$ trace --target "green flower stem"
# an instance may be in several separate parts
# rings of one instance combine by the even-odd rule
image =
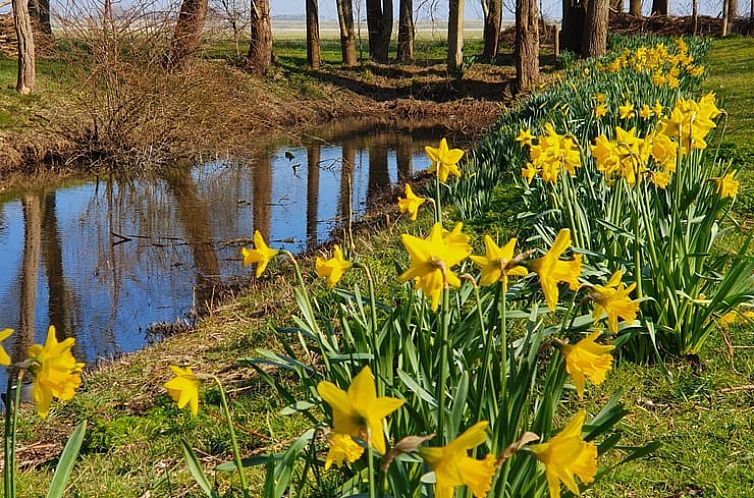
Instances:
[[[435,175],[435,199],[436,203],[435,222],[442,224],[442,214],[441,191],[441,183],[439,177],[439,170]]]
[[[373,362],[373,370],[377,373],[376,378],[378,396],[384,395],[384,386],[378,381],[382,376],[377,360],[378,359],[377,342],[378,328],[375,287],[373,276],[367,265],[359,265],[364,271],[367,278],[369,289],[370,301],[371,321],[370,346],[372,350]]]
[[[500,333],[500,339],[501,343],[500,347],[501,355],[500,361],[501,375],[501,394],[504,396],[507,392],[507,361],[508,357],[507,344],[507,290],[503,288],[501,283],[500,316],[500,324],[501,328]],[[502,414],[505,416],[504,423],[506,427],[508,423],[508,407],[507,404]]]
[[[437,391],[436,395],[438,406],[437,426],[440,437],[444,442],[444,436],[445,388],[448,372],[448,340],[449,318],[450,311],[449,308],[449,289],[447,286],[443,289],[442,306],[441,329],[440,358],[440,378],[437,387]]]
[[[12,496],[16,497],[16,482],[15,478],[16,470],[16,457],[15,453],[16,447],[17,420],[20,403],[22,381],[25,373],[25,369],[19,369],[17,376],[15,392],[15,399],[12,410],[12,433],[10,477],[11,475],[11,486]]]
[[[241,483],[242,491],[244,498],[250,498],[248,485],[243,470],[243,466],[232,418],[227,401],[224,389],[221,382],[217,377],[213,376],[213,378],[217,384],[220,390],[220,395],[222,407],[225,415],[230,435],[230,438],[235,462]]]
[[[11,406],[10,401],[12,394],[12,387],[13,385],[12,376],[9,376],[5,399],[4,451],[4,498],[12,498],[10,470],[13,466],[13,462],[11,458],[11,450],[10,448],[12,443],[10,435],[11,433]]]
[[[374,470],[373,452],[371,447],[367,447],[368,458],[368,462],[369,484],[369,498],[375,498],[375,485],[374,474],[375,468]]]
[[[484,405],[484,400],[481,395],[485,390],[492,367],[490,359],[492,352],[492,345],[494,342],[492,334],[487,332],[484,322],[484,314],[482,309],[480,295],[478,286],[474,282],[474,288],[479,320],[482,337],[485,344],[483,357],[481,365],[482,367],[482,375],[477,390],[480,395],[477,411],[476,421],[479,422],[482,417],[482,413]],[[491,392],[493,396],[493,406],[497,406],[497,400],[494,388]],[[498,288],[502,287],[502,283],[500,283]]]

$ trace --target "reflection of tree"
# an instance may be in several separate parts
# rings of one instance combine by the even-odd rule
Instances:
[[[342,219],[348,219],[352,211],[352,188],[354,167],[356,163],[356,157],[357,149],[351,141],[345,141],[342,146],[341,184],[339,198],[339,214]]]
[[[306,217],[307,248],[311,249],[317,246],[318,209],[319,193],[319,173],[320,151],[320,142],[317,141],[307,148],[307,219]]]
[[[388,165],[388,153],[386,145],[383,140],[376,139],[369,144],[369,173],[368,178],[367,201],[368,203],[372,201],[376,195],[383,191],[390,183]]]
[[[55,324],[59,338],[68,337],[71,333],[66,303],[66,288],[63,267],[63,261],[60,234],[58,227],[56,208],[56,191],[50,191],[45,195],[42,234],[42,248],[48,287],[48,304],[49,324]]]
[[[253,223],[254,229],[259,231],[267,242],[270,240],[271,209],[272,197],[272,155],[266,152],[264,152],[258,156],[253,168]]]
[[[404,140],[399,139],[396,149],[396,158],[398,174],[398,178],[399,184],[410,180],[413,175],[412,166],[412,154],[411,147],[412,143],[410,139]]]
[[[14,339],[13,362],[21,361],[25,358],[28,347],[34,340],[34,334],[38,275],[40,259],[42,216],[42,206],[40,196],[33,193],[25,193],[21,199],[24,221],[24,253],[21,271],[21,276],[19,329]]]

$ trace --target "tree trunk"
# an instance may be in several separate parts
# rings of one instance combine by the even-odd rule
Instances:
[[[349,67],[355,66],[357,62],[356,57],[356,37],[354,31],[353,9],[352,0],[337,0],[337,7],[339,22],[342,55],[343,65]]]
[[[175,28],[170,52],[166,61],[166,67],[171,68],[180,68],[195,51],[198,47],[201,39],[208,7],[208,0],[182,0],[179,16]]]
[[[696,36],[698,32],[698,0],[692,0],[692,19],[693,31],[693,35]]]
[[[29,12],[32,19],[37,25],[38,29],[43,33],[47,35],[52,35],[51,21],[50,16],[50,5],[49,0],[29,0],[28,5]]]
[[[319,212],[318,208],[319,202],[319,166],[321,151],[320,143],[317,142],[307,148],[307,197],[306,220],[307,250],[312,250],[317,246],[318,240],[318,216]]]
[[[35,335],[35,326],[37,295],[37,288],[41,251],[42,204],[39,195],[29,193],[23,195],[21,200],[24,222],[24,247],[21,272],[20,287],[19,327],[18,334],[14,336],[14,349],[12,357],[14,363],[26,359],[27,349],[33,342]],[[24,10],[27,5],[24,1]]]
[[[637,16],[641,16],[642,14],[642,1],[640,0],[630,0],[630,4],[629,9],[630,14]]]
[[[48,290],[48,323],[55,325],[59,336],[66,337],[71,337],[70,314],[66,305],[66,297],[67,291],[63,266],[62,246],[56,212],[56,191],[50,191],[45,195],[45,199],[42,229],[42,250]]]
[[[310,69],[317,70],[321,67],[318,13],[318,0],[306,0],[306,16],[307,38],[307,58]]]
[[[28,4],[26,0],[12,0],[12,7],[15,27],[18,43],[18,69],[16,91],[22,94],[31,94],[35,89],[36,70],[35,65],[35,49],[32,25],[30,16],[28,10]]]
[[[414,42],[413,0],[400,0],[399,15],[399,28],[397,54],[398,61],[403,62],[409,62],[413,60]]]
[[[350,228],[352,220],[352,184],[353,172],[355,167],[357,150],[355,145],[350,140],[343,143],[342,150],[342,162],[340,183],[339,206],[339,214],[341,221],[347,221]]]
[[[487,13],[484,22],[484,42],[483,59],[493,62],[497,56],[500,30],[501,30],[502,8],[502,0],[489,0]]]
[[[668,6],[669,0],[653,0],[651,13],[654,15],[668,15]]]
[[[728,0],[723,0],[722,13],[722,31],[721,36],[724,37],[728,35],[729,23],[729,4]]]
[[[412,157],[412,153],[411,149],[412,143],[410,139],[401,139],[396,146],[396,159],[398,175],[398,181],[400,184],[411,181],[413,176]]]
[[[272,176],[272,154],[268,152],[262,152],[257,158],[252,168],[253,178],[252,190],[253,202],[252,211],[253,230],[258,230],[262,235],[265,241],[270,242],[271,232],[271,222],[272,190],[273,185]]]
[[[728,0],[728,8],[729,22],[732,22],[738,17],[737,0]]]
[[[449,0],[448,37],[448,44],[447,65],[449,73],[459,73],[463,68],[463,26],[464,0]]]
[[[369,49],[369,56],[376,61],[384,63],[388,63],[389,46],[392,33],[393,7],[392,0],[366,0]]]
[[[622,13],[624,10],[624,0],[613,0],[610,2],[609,9],[610,9],[618,13]]]
[[[516,79],[518,92],[527,92],[536,86],[539,80],[539,48],[538,17],[536,0],[516,0],[516,52],[515,56],[516,62]]]
[[[270,18],[270,5],[269,0],[252,0],[251,11],[251,32],[249,53],[247,58],[251,69],[254,73],[260,76],[266,75],[272,63],[272,36]]]
[[[581,0],[564,0],[563,7],[563,26],[561,33],[560,48],[574,53],[579,54],[581,50],[583,42],[585,15],[585,9]]]
[[[581,51],[582,58],[595,57],[605,54],[607,49],[607,40],[609,9],[609,0],[590,0],[588,4],[585,21],[585,34]]]

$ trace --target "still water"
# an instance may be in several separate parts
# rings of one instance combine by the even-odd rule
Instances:
[[[0,194],[0,329],[7,327],[17,330],[5,346],[16,360],[23,357],[30,342],[43,340],[48,324],[56,324],[59,338],[73,336],[77,338],[76,356],[89,362],[140,349],[148,340],[148,330],[158,324],[185,319],[216,293],[217,284],[251,273],[240,266],[239,244],[259,229],[271,246],[301,252],[327,240],[351,207],[355,216],[363,214],[370,202],[391,185],[429,167],[422,146],[437,141],[439,134],[431,128],[399,134],[347,126],[337,131],[325,130],[292,143],[264,148],[246,162],[216,161],[189,168],[174,168],[154,178],[89,180],[56,187],[40,185],[27,190]]]

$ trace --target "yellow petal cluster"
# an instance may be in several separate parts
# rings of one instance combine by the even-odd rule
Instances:
[[[596,331],[575,344],[563,344],[562,349],[566,365],[566,371],[573,379],[579,398],[583,398],[585,383],[587,379],[596,385],[603,383],[607,374],[612,367],[613,358],[610,353],[615,347],[611,345],[601,345],[596,343],[596,339],[601,335],[601,331]]]
[[[551,122],[544,125],[545,135],[536,137],[536,144],[532,143],[529,151],[530,161],[522,171],[522,175],[530,184],[536,173],[540,173],[542,180],[549,183],[555,183],[561,170],[567,171],[570,175],[574,175],[577,168],[581,166],[581,155],[577,144],[571,136],[558,134]]]
[[[353,440],[352,436],[348,434],[332,433],[329,439],[330,445],[325,463],[325,470],[329,470],[334,463],[337,467],[341,467],[345,461],[352,463],[358,460],[363,454],[364,448]]]
[[[468,456],[467,451],[484,443],[487,437],[486,432],[488,425],[488,421],[482,421],[477,423],[447,445],[442,447],[421,449],[421,454],[428,467],[435,472],[436,481],[435,498],[450,498],[454,496],[456,487],[465,485],[470,489],[475,498],[485,498],[490,489],[492,478],[495,472],[495,457],[490,454],[481,460]]]
[[[404,400],[388,397],[377,397],[374,377],[370,368],[366,365],[353,380],[347,391],[341,389],[331,382],[323,381],[318,384],[317,390],[323,400],[330,406],[333,416],[333,425],[332,430],[336,434],[358,437],[365,441],[371,447],[381,454],[386,453],[386,447],[383,422],[386,417],[404,404]],[[340,453],[344,453],[348,456],[356,455],[353,446],[348,446],[344,439],[330,440],[339,445],[332,456],[334,462]]]
[[[426,199],[415,194],[409,184],[405,184],[405,198],[399,198],[398,201],[399,213],[409,213],[411,221],[416,221],[419,209],[426,201]]]
[[[464,151],[460,149],[449,149],[446,138],[442,138],[440,142],[439,147],[435,148],[430,146],[425,146],[425,153],[433,163],[427,172],[438,175],[440,182],[445,183],[450,173],[460,178],[461,174],[458,163],[464,155]]]
[[[575,478],[577,476],[582,482],[587,484],[593,481],[597,471],[597,448],[595,444],[584,441],[582,437],[582,428],[585,421],[586,412],[582,410],[576,414],[564,429],[548,442],[531,446],[530,449],[537,459],[544,464],[546,477],[551,498],[560,498],[561,494],[560,487],[561,481],[575,496],[580,494],[579,486]]]
[[[34,379],[32,395],[37,408],[37,412],[42,418],[46,418],[49,412],[53,398],[65,401],[72,399],[76,389],[81,385],[81,374],[84,364],[76,361],[71,351],[75,343],[75,338],[67,338],[61,342],[57,340],[55,326],[49,326],[45,345],[35,344],[28,348],[28,356],[32,363],[31,369]]]
[[[582,264],[582,255],[576,254],[572,260],[566,261],[560,260],[561,255],[571,246],[571,233],[569,229],[562,229],[558,234],[549,251],[542,257],[532,262],[532,269],[538,274],[544,296],[550,310],[555,311],[559,296],[558,283],[568,283],[570,289],[576,291],[580,286],[579,280]]]
[[[164,384],[164,387],[170,396],[177,404],[179,409],[181,409],[188,405],[192,416],[198,415],[199,401],[199,390],[201,386],[201,382],[195,375],[190,367],[182,368],[171,364],[170,368],[175,376],[174,378]]]
[[[9,366],[11,363],[11,359],[10,357],[2,345],[0,345],[0,365],[5,366]],[[0,343],[6,340],[13,332],[13,330],[7,328],[0,331]]]
[[[517,240],[515,237],[511,239],[501,249],[489,235],[485,235],[484,239],[486,252],[484,256],[477,256],[473,255],[469,258],[481,268],[480,285],[485,286],[492,285],[498,282],[502,283],[504,291],[507,291],[509,276],[525,276],[529,273],[525,267],[518,265],[511,265]]]
[[[636,318],[639,310],[639,303],[630,299],[630,295],[636,287],[635,282],[627,287],[622,281],[622,271],[615,271],[606,285],[594,285],[591,290],[590,295],[595,304],[593,314],[593,318],[596,322],[607,315],[608,319],[608,329],[613,333],[618,332],[618,320],[619,318],[625,321],[633,322]]]
[[[328,287],[333,288],[343,276],[345,272],[353,266],[353,263],[345,259],[344,255],[340,246],[336,244],[333,248],[333,257],[326,260],[318,256],[315,261],[315,270],[319,278],[326,278]]]
[[[266,244],[263,237],[260,232],[256,230],[253,237],[254,246],[253,250],[246,247],[242,248],[243,266],[248,266],[252,264],[256,264],[256,277],[259,278],[264,272],[268,264],[279,252],[278,250],[272,249]]]
[[[734,170],[721,177],[712,179],[716,182],[717,191],[721,198],[731,198],[736,196],[738,192],[740,183],[734,178],[738,170]]]
[[[697,100],[679,98],[668,116],[662,120],[660,131],[678,141],[682,155],[686,155],[692,150],[701,150],[707,148],[706,138],[710,131],[716,127],[714,120],[721,112],[716,105],[716,98],[714,93],[709,93]]]
[[[704,72],[704,67],[696,66],[685,42],[680,38],[671,46],[661,43],[651,46],[641,46],[634,50],[626,48],[612,60],[606,64],[600,64],[599,69],[612,73],[624,70],[651,75],[652,82],[656,86],[661,87],[666,85],[671,88],[678,88],[680,84],[680,78],[682,71],[696,78],[701,76]]]
[[[461,233],[462,224],[457,224],[451,233],[446,230],[437,222],[425,239],[406,234],[401,236],[401,240],[410,258],[410,266],[398,279],[403,282],[415,279],[415,290],[421,290],[431,301],[432,310],[437,309],[442,292],[445,287],[460,287],[460,280],[451,269],[471,254],[472,250],[468,236]]]

